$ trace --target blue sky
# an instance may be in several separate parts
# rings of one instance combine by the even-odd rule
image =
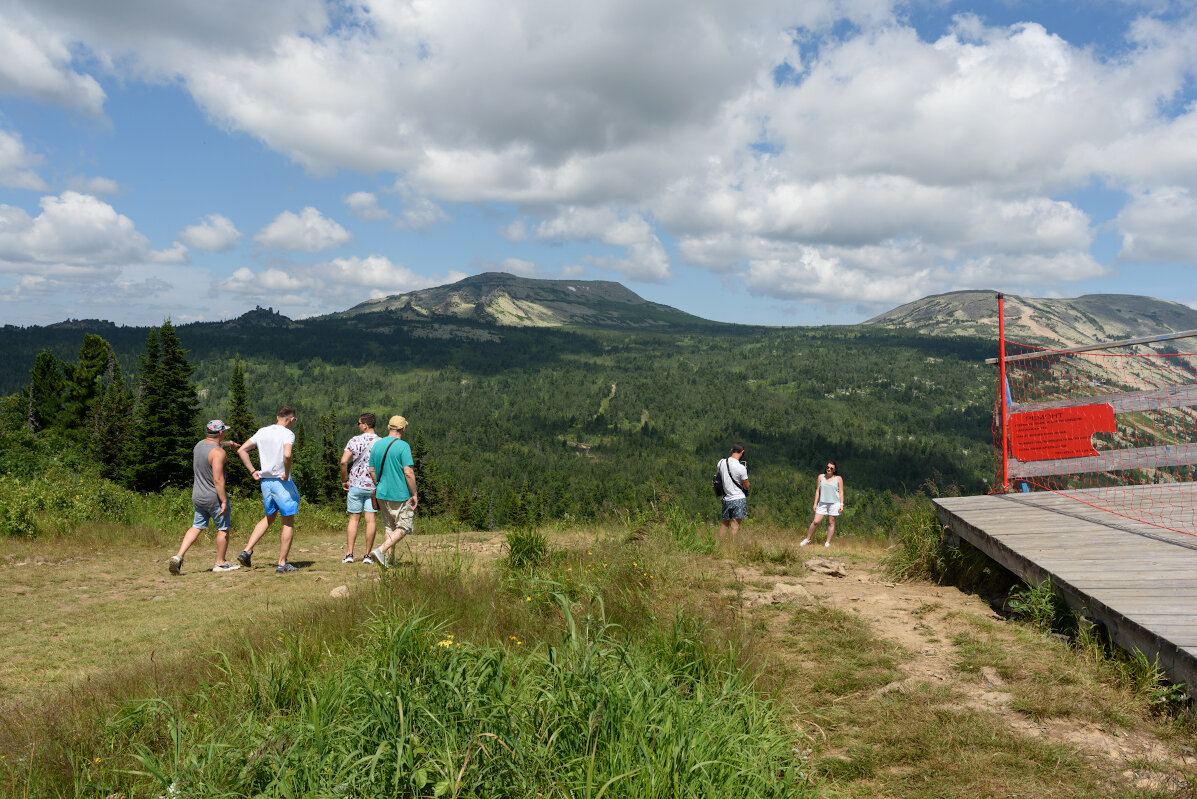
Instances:
[[[297,318],[347,308],[362,300],[446,283],[477,272],[502,270],[533,277],[616,280],[646,297],[707,318],[779,325],[857,322],[923,295],[985,287],[1032,297],[1132,292],[1197,306],[1197,2],[868,0],[608,0],[598,5],[539,0],[380,0],[372,2],[229,0],[0,0],[0,323],[28,325],[92,316],[132,324],[231,318],[260,303]]]

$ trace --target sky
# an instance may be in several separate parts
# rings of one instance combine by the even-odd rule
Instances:
[[[491,270],[538,278],[616,280],[647,299],[720,321],[776,325],[852,324],[923,296],[964,289],[992,289],[1041,298],[1131,292],[1197,306],[1197,0],[737,0],[364,0],[0,0],[0,324],[33,325],[85,317],[137,325],[233,318],[260,304],[297,319],[348,308],[366,299],[440,285]]]

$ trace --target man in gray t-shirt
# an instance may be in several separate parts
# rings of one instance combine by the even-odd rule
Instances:
[[[231,564],[226,559],[231,523],[231,514],[225,484],[225,466],[227,461],[224,446],[236,446],[235,442],[225,442],[224,438],[229,427],[217,418],[206,425],[206,437],[193,447],[193,523],[185,534],[178,553],[170,558],[168,565],[169,573],[176,575],[180,573],[185,554],[211,520],[217,528],[217,559],[212,571],[217,572],[231,571],[240,568],[238,564]]]

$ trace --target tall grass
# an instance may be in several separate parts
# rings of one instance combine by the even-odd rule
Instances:
[[[293,637],[282,652],[242,668],[229,667],[228,680],[176,701],[154,699],[133,703],[108,720],[108,752],[75,754],[73,782],[47,794],[216,797],[249,795],[354,797],[477,796],[777,797],[802,795],[791,736],[770,704],[759,698],[733,657],[709,653],[695,628],[681,619],[646,636],[629,637],[607,620],[599,601],[578,617],[565,597],[559,597],[556,641],[527,652],[455,638],[443,622],[425,614],[378,614],[352,645],[334,652],[310,638]]]

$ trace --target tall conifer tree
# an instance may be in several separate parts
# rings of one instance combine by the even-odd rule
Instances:
[[[66,430],[83,430],[89,427],[95,410],[95,406],[104,390],[103,378],[109,366],[111,347],[105,339],[95,334],[85,334],[77,363],[72,369],[66,370],[65,399],[60,418],[60,427]]]
[[[320,478],[321,493],[325,499],[331,501],[335,499],[340,490],[339,467],[339,459],[340,455],[335,438],[336,432],[336,416],[334,410],[330,410],[320,417],[321,435],[321,445],[320,456],[317,468]]]
[[[147,351],[142,360],[143,370],[136,437],[133,448],[136,455],[132,464],[134,487],[142,491],[153,491],[169,485],[185,485],[191,477],[191,451],[198,437],[196,426],[199,406],[195,388],[190,379],[194,369],[189,363],[170,319],[147,337]]]
[[[230,435],[235,442],[243,443],[256,432],[257,426],[249,409],[246,387],[241,359],[238,355],[235,360],[230,385],[230,411],[227,423],[231,428]],[[242,467],[235,465],[226,470],[226,477],[232,485],[251,491],[256,484],[251,474]]]
[[[36,432],[54,424],[57,420],[62,408],[62,397],[64,385],[62,365],[58,358],[48,350],[43,350],[37,357],[30,376],[27,405],[27,423],[31,431]]]
[[[102,391],[94,404],[91,420],[91,451],[103,477],[120,482],[129,482],[128,467],[134,397],[126,385],[114,352],[109,347],[107,363],[102,378]]]

